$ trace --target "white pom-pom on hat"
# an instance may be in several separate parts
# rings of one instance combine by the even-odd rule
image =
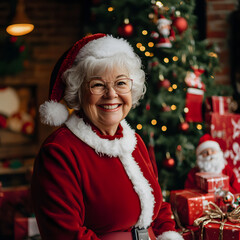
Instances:
[[[68,119],[69,113],[65,105],[62,104],[58,102],[50,100],[51,101],[47,101],[41,105],[39,109],[41,122],[48,125],[53,126],[59,126],[65,122]]]

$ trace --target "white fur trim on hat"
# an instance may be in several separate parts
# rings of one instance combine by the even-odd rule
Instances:
[[[157,240],[184,240],[184,239],[178,232],[172,231],[168,231],[163,233],[157,237]]]
[[[216,141],[214,141],[208,140],[210,141],[206,141],[200,144],[196,149],[196,155],[199,155],[203,150],[208,148],[212,148],[218,151],[222,150],[221,149],[219,145]]]
[[[63,124],[68,119],[69,113],[65,105],[62,104],[58,102],[52,101],[47,101],[42,104],[39,109],[40,117],[42,123],[52,126],[59,126]]]
[[[87,56],[92,56],[96,58],[110,57],[118,53],[124,53],[128,56],[130,57],[134,57],[134,51],[132,47],[125,39],[119,38],[115,38],[109,35],[106,36],[98,39],[93,40],[89,42],[84,46],[82,48],[79,52],[76,58],[76,60],[78,60]]]

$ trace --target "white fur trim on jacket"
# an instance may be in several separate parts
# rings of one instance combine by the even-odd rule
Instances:
[[[105,154],[111,157],[119,157],[127,174],[133,185],[134,189],[138,195],[140,200],[141,208],[141,213],[137,223],[136,223],[135,227],[145,228],[149,227],[152,221],[152,219],[155,201],[150,184],[144,176],[140,168],[132,156],[132,153],[136,147],[137,141],[134,130],[130,128],[128,124],[124,119],[121,123],[123,130],[123,137],[119,139],[110,140],[101,138],[93,131],[91,127],[83,121],[83,119],[78,117],[73,113],[67,121],[66,125],[77,137],[90,146],[95,150],[97,154]]]
[[[157,237],[157,240],[184,240],[184,239],[178,232],[172,231],[168,231],[163,233]]]

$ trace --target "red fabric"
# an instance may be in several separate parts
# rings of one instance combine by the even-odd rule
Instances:
[[[16,218],[14,221],[14,240],[21,240],[27,237],[28,235],[28,218]]]
[[[31,188],[34,208],[40,231],[43,240],[50,240],[54,239],[63,240],[90,240],[99,239],[98,236],[116,231],[130,231],[131,227],[135,225],[138,219],[141,210],[139,198],[119,159],[114,157],[109,157],[105,155],[100,156],[96,154],[94,150],[79,139],[67,127],[61,127],[46,140],[41,149],[35,162]],[[175,225],[169,204],[162,201],[162,197],[161,190],[151,164],[146,147],[139,135],[136,135],[137,139],[137,145],[132,155],[137,162],[144,176],[151,185],[155,199],[153,229],[156,236],[166,231],[175,230]]]
[[[185,115],[185,120],[188,122],[201,122],[203,121],[202,114],[202,105],[204,96],[203,95],[203,91],[202,94],[198,93],[194,93],[194,91],[192,92],[190,87],[190,91],[189,88],[186,94],[186,108],[188,108],[188,112]]]
[[[227,165],[226,165],[224,169],[222,170],[222,174],[229,176],[229,191],[234,194],[235,193],[240,193],[240,185],[236,176],[232,169],[232,168]],[[195,175],[199,171],[198,167],[193,167],[188,174],[187,178],[185,182],[185,189],[195,189],[199,188],[197,186]]]
[[[199,141],[198,146],[204,142],[209,141],[215,141],[211,135],[207,133],[208,134],[205,134],[201,137]]]

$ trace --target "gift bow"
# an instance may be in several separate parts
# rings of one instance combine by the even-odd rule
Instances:
[[[194,221],[194,224],[198,226],[203,222],[207,220],[216,219],[221,219],[221,221],[227,220],[233,223],[240,223],[240,208],[239,206],[236,208],[231,212],[227,213],[223,213],[221,209],[214,203],[210,201],[208,204],[208,210],[205,211],[205,216],[199,218]],[[214,207],[212,209],[210,206],[210,205]]]
[[[224,225],[239,228],[240,230],[240,226],[238,226],[224,223],[227,221],[229,221],[232,223],[240,223],[240,205],[231,212],[227,213],[223,213],[221,209],[214,203],[213,202],[209,202],[208,205],[208,210],[204,211],[206,215],[195,220],[194,223],[195,226],[200,226],[202,223],[201,230],[201,239],[203,239],[203,230],[205,225],[211,222],[220,224],[219,230],[220,230],[219,236],[219,240],[222,240],[223,238],[223,231]],[[221,219],[221,221],[216,221],[213,219]]]

